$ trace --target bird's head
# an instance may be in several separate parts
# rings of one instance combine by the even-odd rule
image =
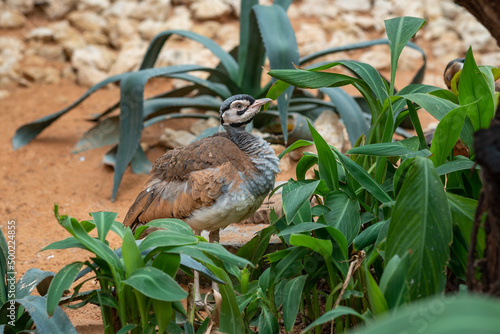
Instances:
[[[446,67],[443,75],[444,81],[449,90],[450,88],[451,90],[451,82],[453,78],[457,73],[463,69],[465,58],[456,58],[448,63]]]
[[[256,99],[251,96],[243,94],[235,95],[225,100],[222,104],[220,110],[220,115],[221,125],[225,126],[229,126],[233,128],[244,129],[246,125],[252,121],[255,116],[260,110],[262,106],[273,100],[268,98]]]

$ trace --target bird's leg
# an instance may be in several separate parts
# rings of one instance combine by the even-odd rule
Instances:
[[[203,301],[201,297],[200,286],[199,276],[199,272],[195,270],[193,271],[194,275],[194,279],[195,297],[195,305],[200,306],[198,305],[203,305]],[[194,234],[198,236],[201,235],[201,231],[197,230],[193,230]]]
[[[218,229],[214,231],[211,231],[209,234],[209,242],[213,243],[217,242],[218,244],[220,240],[220,230]],[[212,287],[215,291],[219,291],[219,287],[217,283],[216,282],[212,282]]]

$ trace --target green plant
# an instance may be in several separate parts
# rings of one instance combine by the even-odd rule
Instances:
[[[75,281],[85,277],[86,278],[75,286],[73,295],[67,299],[81,301],[70,306],[76,309],[90,303],[95,303],[101,307],[105,333],[152,333],[157,327],[159,333],[179,333],[183,332],[175,320],[179,318],[187,333],[194,332],[194,325],[200,326],[199,334],[206,329],[211,319],[207,317],[201,324],[196,322],[193,309],[185,310],[180,301],[188,297],[188,293],[175,281],[178,269],[192,276],[192,270],[197,270],[203,275],[221,284],[220,291],[222,298],[220,329],[227,332],[239,332],[233,329],[241,325],[236,321],[231,321],[231,316],[235,311],[235,296],[227,276],[219,267],[225,265],[243,267],[251,263],[232,254],[218,244],[207,243],[204,238],[195,236],[189,226],[180,220],[172,219],[162,219],[153,221],[137,231],[135,237],[131,230],[115,220],[117,213],[107,212],[95,212],[90,215],[94,219],[79,221],[66,215],[60,217],[56,205],[55,214],[59,222],[72,236],[49,245],[43,250],[54,249],[80,248],[91,252],[91,261],[79,261],[68,264],[57,273],[48,287],[46,309],[48,314],[52,316],[62,295]],[[121,247],[113,251],[106,238],[110,229],[122,239]],[[85,283],[97,279],[99,289],[80,292]],[[142,240],[135,240],[147,228],[157,229]],[[194,305],[194,294],[187,299],[189,305]],[[88,232],[97,229],[97,238],[92,237]],[[91,272],[95,275],[88,277],[84,276]]]
[[[15,276],[15,254],[16,245],[14,236],[11,232],[15,231],[15,221],[9,221],[7,239],[7,241],[2,231],[0,231],[0,277],[2,277],[2,283],[0,287],[0,333],[15,333],[26,332],[35,329],[42,333],[77,333],[69,319],[58,305],[61,301],[59,300],[55,302],[53,316],[49,317],[46,311],[46,295],[49,284],[55,274],[49,271],[44,271],[34,268],[28,269],[16,283]],[[31,295],[36,288],[39,296]]]
[[[139,144],[143,128],[166,119],[187,116],[173,113],[187,107],[208,110],[219,110],[220,98],[225,99],[232,95],[246,93],[258,98],[263,97],[271,85],[271,80],[261,86],[262,66],[268,58],[271,69],[293,68],[293,64],[303,65],[326,55],[342,51],[364,48],[378,44],[387,44],[389,40],[378,40],[328,49],[300,58],[296,39],[286,11],[292,0],[276,0],[273,6],[258,5],[258,0],[241,1],[240,32],[239,46],[229,54],[213,41],[201,35],[189,31],[177,30],[166,31],[156,36],[152,41],[137,72],[125,73],[111,77],[90,88],[82,97],[64,109],[18,128],[12,141],[14,150],[24,146],[48,126],[79,104],[94,92],[110,83],[120,82],[121,100],[93,119],[98,123],[86,133],[76,146],[75,152],[108,145],[114,145],[106,155],[106,161],[111,161],[115,168],[112,200],[116,196],[123,174],[130,163],[133,172],[149,172],[151,165]],[[341,90],[329,88],[320,90],[316,95],[288,86],[285,93],[277,97],[277,109],[257,116],[255,124],[262,127],[274,122],[277,116],[282,129],[282,142],[292,142],[307,135],[300,130],[308,128],[304,116],[314,119],[325,109],[331,109],[340,114],[345,123],[352,145],[360,135],[369,129],[360,106],[351,97]],[[219,66],[212,68],[196,65],[184,65],[161,68],[153,68],[160,51],[169,38],[176,35],[193,40],[210,50],[220,61]],[[147,100],[143,97],[145,82],[154,77],[164,77],[181,79],[187,82],[187,86],[171,90]],[[412,42],[409,46],[421,52],[424,58],[424,63],[413,80],[418,83],[422,81],[426,60],[423,51]],[[193,71],[209,74],[206,80],[192,75]],[[108,116],[111,112],[120,107],[120,116]],[[294,119],[290,122],[293,129],[288,137],[289,116]],[[212,134],[217,129],[211,129],[203,135]],[[198,114],[189,117],[211,117]],[[331,101],[324,101],[326,95]]]

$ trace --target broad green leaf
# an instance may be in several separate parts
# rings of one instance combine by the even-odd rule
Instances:
[[[194,236],[193,231],[189,225],[183,221],[179,219],[171,218],[164,218],[162,219],[156,219],[148,223],[147,226],[152,227],[158,227],[170,231],[176,232],[190,236]]]
[[[340,87],[357,82],[361,82],[361,80],[356,78],[341,74],[334,73],[320,72],[299,69],[291,70],[285,69],[281,70],[271,70],[267,73],[273,77],[295,86],[302,88],[317,89],[327,87]],[[276,88],[284,89],[280,85]]]
[[[68,237],[68,238],[54,242],[43,248],[41,251],[52,250],[60,249],[75,248],[87,249],[83,244],[74,237]]]
[[[173,278],[175,278],[175,276],[181,263],[181,255],[179,254],[160,253],[153,259],[152,266],[166,273]],[[186,265],[185,256],[183,257],[182,265]]]
[[[198,243],[198,239],[194,236],[185,235],[173,231],[157,230],[147,236],[143,241],[139,247],[140,250],[143,251],[150,248],[165,247],[172,246],[176,246],[193,245]]]
[[[145,295],[151,298],[163,301],[176,301],[181,300],[187,297],[187,293],[177,284],[173,278],[156,268],[152,267],[143,267],[136,270],[125,280],[122,283],[130,286]]]
[[[448,202],[443,185],[431,161],[417,156],[415,165],[409,172],[403,183],[394,206],[387,235],[386,252],[386,257],[391,258],[395,255],[402,257],[411,250],[409,270],[407,278],[410,284],[410,296],[412,300],[421,298],[442,292],[445,284],[444,270],[449,258],[449,247],[452,237],[452,221]]]
[[[223,261],[237,266],[242,268],[248,265],[253,266],[253,264],[247,260],[231,253],[227,250],[221,245],[216,243],[200,242],[195,245],[190,245],[185,247],[194,248],[210,254],[218,258]]]
[[[354,247],[354,249],[359,250],[363,249],[368,246],[372,244],[376,241],[378,235],[382,227],[385,225],[386,221],[380,221],[368,227],[360,233],[359,234],[353,241]]]
[[[407,253],[401,258],[397,255],[390,259],[387,264],[381,277],[379,286],[382,293],[383,293],[388,305],[389,309],[397,307],[403,303],[406,291],[408,290],[406,276],[408,271],[410,254]]]
[[[383,203],[388,203],[392,202],[392,199],[370,175],[360,166],[343,154],[338,151],[337,149],[333,148],[337,156],[345,168],[354,178],[360,184],[377,199]]]
[[[424,300],[412,303],[404,308],[399,308],[387,316],[377,318],[374,322],[358,331],[359,334],[379,334],[396,333],[419,334],[423,333],[430,334],[436,334],[451,333],[458,334],[481,333],[497,333],[500,326],[500,319],[498,315],[500,312],[500,304],[496,300],[481,296],[467,294],[464,296],[459,296],[453,295],[449,297],[440,295]]]
[[[54,313],[65,290],[69,289],[78,273],[83,265],[83,262],[74,262],[67,265],[60,270],[54,277],[51,283],[47,294],[46,311],[51,317]]]
[[[103,242],[105,242],[108,233],[117,216],[117,213],[113,212],[107,212],[101,211],[99,212],[92,212],[91,215],[92,216],[98,232],[98,238]]]
[[[339,317],[349,315],[353,315],[365,321],[368,321],[365,317],[353,309],[345,306],[337,306],[337,307],[327,312],[318,318],[309,325],[301,332],[302,334],[309,333],[315,327],[332,321]]]
[[[479,165],[478,165],[473,161],[469,159],[456,157],[456,160],[444,163],[436,168],[436,173],[437,171],[438,175],[443,175],[451,173],[457,171],[465,170],[480,169]]]
[[[340,115],[348,134],[351,145],[354,146],[358,138],[362,135],[366,135],[369,129],[369,125],[363,116],[362,111],[357,102],[347,93],[342,88],[322,88],[319,90],[329,97],[336,107],[336,112]]]
[[[446,160],[449,154],[456,144],[463,127],[467,111],[471,107],[470,105],[456,108],[448,112],[439,123],[433,136],[430,150],[433,155],[430,158],[436,167],[442,165]]]
[[[259,334],[271,334],[278,333],[279,331],[278,320],[270,310],[264,302],[260,302],[261,315],[260,315],[258,324]]]
[[[303,275],[293,279],[286,283],[284,288],[283,305],[283,315],[284,323],[286,331],[292,331],[296,318],[302,298],[302,291],[304,287],[305,283],[307,279],[307,275]]]
[[[368,298],[370,305],[370,309],[373,314],[376,315],[386,312],[388,308],[387,302],[382,292],[371,274],[369,270],[365,270],[366,283],[366,287]]]
[[[389,95],[386,89],[386,85],[384,80],[376,69],[369,64],[363,63],[356,61],[346,60],[338,62],[340,63],[348,68],[362,78],[373,92],[379,101],[381,106]]]
[[[158,333],[165,333],[167,327],[172,317],[172,303],[158,300],[153,298],[152,302],[153,310],[156,317],[156,320],[158,324]]]
[[[116,334],[126,334],[130,332],[132,330],[138,326],[135,324],[128,324],[120,329]]]
[[[310,123],[308,122],[310,131],[312,136],[315,143],[316,148],[318,152],[318,165],[320,178],[324,180],[331,191],[339,189],[339,184],[337,167],[337,163],[334,155],[331,149],[327,143]]]
[[[413,93],[401,95],[402,97],[418,104],[439,121],[451,110],[460,106],[448,100],[437,97],[429,94],[419,93]]]
[[[412,154],[414,154],[416,151],[410,149],[405,146],[399,141],[397,142],[375,143],[357,147],[350,149],[346,154],[359,154],[375,156],[391,157],[396,156],[402,156]]]
[[[393,94],[394,90],[395,79],[398,61],[400,55],[407,43],[422,27],[426,22],[424,19],[412,17],[398,17],[384,21],[390,49],[391,57],[391,80],[390,93]]]
[[[242,246],[236,253],[237,256],[244,258],[250,261],[254,264],[257,265],[265,253],[269,244],[272,235],[276,233],[276,229],[272,224],[256,233],[256,235],[249,241]]]
[[[350,245],[359,232],[361,225],[359,202],[353,200],[342,191],[335,191],[328,194],[325,199],[325,205],[332,210],[324,216],[327,222],[327,223],[342,232],[346,239],[348,245]]]
[[[465,58],[464,66],[461,72],[460,79],[460,83],[458,88],[460,105],[464,106],[467,105],[472,104],[470,108],[467,110],[467,114],[472,122],[475,131],[482,128],[488,128],[495,111],[494,106],[493,92],[491,91],[485,78],[475,62],[471,47],[470,47]]]
[[[55,309],[50,316],[47,312],[47,299],[40,296],[30,295],[23,298],[17,299],[15,301],[23,306],[29,314],[39,333],[64,334],[76,334],[77,332],[68,317],[61,308],[56,305]]]
[[[296,188],[286,194],[283,194],[283,209],[285,213],[288,223],[292,222],[300,208],[307,202],[309,205],[309,199],[312,195],[316,189],[320,182],[320,180],[310,182],[303,184]]]
[[[289,153],[289,152],[301,147],[313,145],[314,143],[311,141],[301,139],[295,142],[291,145],[286,148],[278,157],[281,159],[285,154]]]
[[[302,262],[304,257],[308,252],[307,248],[296,247],[291,249],[291,251],[287,253],[282,253],[287,255],[280,259],[275,268],[273,268],[273,272],[268,274],[269,276],[267,279],[263,277],[262,282],[259,281],[259,285],[267,287],[270,284],[266,281],[271,278],[276,283],[282,280],[290,278],[296,276],[303,268]],[[265,291],[264,287],[262,291]],[[268,260],[271,261],[271,259]]]
[[[127,229],[124,236],[121,251],[122,249],[122,254],[126,271],[126,276],[127,278],[136,270],[144,266],[144,262],[141,253],[138,248],[133,234],[131,230]]]

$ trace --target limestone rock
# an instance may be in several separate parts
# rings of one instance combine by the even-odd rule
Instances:
[[[89,31],[93,32],[98,31],[102,31],[106,27],[107,23],[105,19],[101,16],[91,11],[86,10],[84,11],[74,11],[68,15],[68,19],[73,26],[84,32]]]
[[[335,5],[340,9],[344,11],[369,11],[371,8],[371,1],[369,0],[335,0]]]
[[[59,19],[63,17],[73,9],[74,9],[77,1],[75,0],[45,0],[42,7],[44,11],[48,18],[52,20]]]
[[[29,81],[39,83],[48,84],[52,83],[56,83],[60,81],[60,71],[55,68],[49,67],[48,66],[40,67],[25,66],[22,71],[23,77]]]
[[[53,37],[56,42],[62,46],[67,57],[71,58],[75,50],[86,46],[86,42],[83,36],[74,28],[70,25],[68,21],[60,21],[49,25],[49,28],[53,30]]]
[[[84,32],[83,33],[83,39],[84,37],[86,43],[89,44],[103,45],[107,46],[109,43],[109,39],[107,35],[104,32],[100,31],[86,31]]]
[[[191,125],[190,127],[190,131],[196,135],[196,136],[200,134],[205,130],[209,128],[215,127],[220,125],[220,123],[218,119],[214,118],[210,118],[206,119],[202,119],[198,120]]]
[[[299,44],[299,49],[302,54],[307,55],[324,49],[327,42],[326,34],[323,29],[321,25],[317,23],[302,23],[296,35],[298,46]]]
[[[86,65],[80,67],[76,69],[76,77],[77,83],[83,86],[89,87],[94,85],[102,81],[108,77],[107,73],[96,68],[91,66]]]
[[[113,75],[135,70],[139,67],[140,63],[141,63],[147,49],[148,44],[143,41],[139,41],[130,42],[124,45],[118,56],[110,68],[109,75]]]
[[[113,2],[110,7],[103,11],[103,13],[102,13],[104,17],[119,17],[123,18],[130,17],[133,13],[137,11],[140,3],[124,0],[119,0]]]
[[[31,13],[34,10],[35,0],[4,0],[7,7],[10,8],[15,9],[25,14]]]
[[[174,130],[167,127],[164,132],[160,138],[160,142],[168,148],[174,148],[181,147],[187,145],[195,139],[195,136],[189,132],[184,130]]]
[[[171,10],[170,0],[142,0],[136,10],[130,13],[129,17],[142,21],[148,19],[159,21],[165,21],[169,17]]]
[[[210,20],[197,24],[196,23],[192,29],[192,31],[205,36],[209,38],[214,39],[218,36],[218,33],[222,26],[219,22]]]
[[[34,40],[44,42],[52,42],[54,39],[54,32],[51,28],[45,27],[38,27],[28,31],[30,32],[26,35],[26,39],[29,41]]]
[[[367,50],[368,51],[363,52],[359,58],[359,61],[370,64],[378,70],[383,70],[390,69],[391,64],[390,61],[390,53],[388,45],[376,45]]]
[[[193,13],[194,18],[198,20],[214,20],[221,19],[227,16],[231,13],[231,6],[225,2],[221,0],[200,0],[193,3],[190,7]]]
[[[17,82],[20,78],[21,73],[20,66],[20,62],[23,56],[23,43],[19,40],[15,38],[11,37],[0,37],[0,86],[5,85],[11,84]]]
[[[165,30],[181,29],[184,30],[191,30],[193,23],[191,17],[191,13],[189,9],[185,6],[178,6],[173,9],[172,13],[168,19],[165,23]]]
[[[61,45],[53,43],[44,43],[40,41],[33,40],[29,42],[27,46],[26,55],[36,55],[44,58],[48,60],[57,61],[65,61],[66,58],[63,47]]]
[[[75,49],[71,62],[74,68],[78,70],[81,67],[87,67],[85,66],[93,67],[101,71],[107,72],[110,68],[114,62],[116,58],[115,54],[107,48],[100,46],[90,45],[76,50]]]
[[[166,26],[164,22],[156,21],[149,19],[148,19],[144,21],[138,26],[138,30],[141,37],[146,40],[151,40],[158,34],[166,30]]]
[[[109,38],[109,43],[114,47],[118,49],[122,48],[125,44],[131,41],[140,40],[140,37],[137,31],[138,24],[136,20],[118,17],[109,17],[107,29]]]
[[[24,16],[20,11],[12,9],[4,9],[0,11],[0,29],[13,29],[20,28],[24,26],[26,22],[26,18]]]
[[[324,110],[320,115],[314,122],[314,126],[316,129],[329,145],[331,145],[341,150],[344,145],[344,136],[343,129],[344,127],[336,113],[330,110]]]
[[[77,9],[80,10],[87,10],[92,11],[97,13],[101,13],[103,10],[107,9],[110,5],[110,1],[108,0],[79,0],[77,5]]]

